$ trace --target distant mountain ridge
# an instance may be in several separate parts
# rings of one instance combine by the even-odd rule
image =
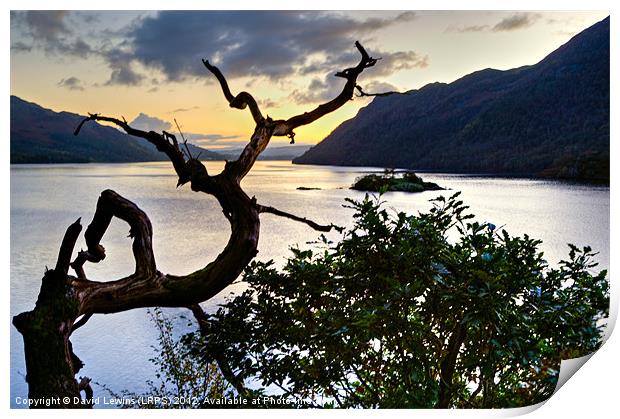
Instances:
[[[278,146],[272,143],[259,156],[257,160],[291,160],[305,153],[311,146],[307,144],[295,144],[291,145],[289,144],[282,146]],[[221,149],[217,152],[230,160],[234,160],[239,156],[243,149],[244,148],[232,148],[228,149]]]
[[[610,86],[609,17],[577,35],[537,64],[504,71],[487,69],[475,72],[449,84],[433,83],[404,94],[376,98],[353,118],[341,124],[321,142],[293,161],[298,164],[398,167],[426,171],[530,175],[605,181],[609,179],[610,116],[609,111]]]
[[[145,140],[132,137],[114,128],[93,122],[84,125],[78,137],[73,135],[74,130],[85,117],[67,112],[55,112],[12,95],[10,99],[10,159],[12,164],[21,163],[41,163],[136,162],[168,160],[166,156]],[[200,153],[200,158],[206,160],[219,160],[223,157],[217,153],[189,144],[190,152],[195,156]]]

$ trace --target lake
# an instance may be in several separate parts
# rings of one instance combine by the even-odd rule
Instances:
[[[168,162],[109,164],[11,165],[10,271],[11,275],[10,308],[11,316],[33,308],[45,267],[54,267],[59,246],[66,228],[80,216],[84,227],[90,223],[99,194],[106,189],[112,189],[139,205],[150,216],[154,233],[153,245],[158,269],[164,273],[186,274],[206,265],[223,249],[228,239],[229,226],[213,196],[192,192],[188,186],[175,188],[177,178]],[[429,199],[461,191],[463,200],[480,221],[502,226],[513,235],[528,234],[543,241],[542,249],[552,265],[568,255],[568,242],[580,246],[589,245],[600,253],[597,258],[601,268],[609,267],[609,187],[548,180],[428,173],[421,177],[451,190],[411,194],[400,192],[387,193],[383,197],[388,208],[412,213],[430,208]],[[298,166],[286,161],[259,161],[243,182],[244,189],[260,203],[309,218],[320,223],[350,226],[352,211],[342,206],[346,197],[363,199],[364,193],[347,189],[357,176],[382,169],[321,166]],[[155,342],[156,332],[144,309],[115,314],[95,316],[72,336],[73,349],[86,365],[80,373],[119,392],[124,389],[139,392],[146,389],[145,380],[154,379],[155,369],[147,359],[153,355],[151,347]],[[282,263],[291,245],[309,246],[320,234],[303,224],[264,213],[261,219],[261,233],[258,258]],[[99,264],[85,264],[88,279],[106,281],[132,274],[134,267],[127,225],[115,218],[102,241],[106,249],[106,259]],[[27,397],[22,336],[11,326],[11,406],[16,408],[15,397]],[[228,295],[242,289],[244,284],[235,284],[202,306],[211,311]],[[165,309],[165,313],[173,317],[181,333],[186,323],[179,316],[190,312],[182,309]],[[222,169],[224,162],[205,162],[212,175]],[[95,395],[106,395],[102,389],[94,385]],[[317,188],[321,190],[296,190],[299,186]],[[82,236],[76,248],[86,247]],[[329,233],[329,238],[338,239],[338,233]]]

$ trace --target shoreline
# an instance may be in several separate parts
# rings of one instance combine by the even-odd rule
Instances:
[[[395,173],[406,172],[412,171],[421,174],[437,174],[479,178],[493,178],[516,179],[539,181],[556,181],[581,185],[602,186],[610,187],[610,179],[590,179],[559,177],[541,176],[525,173],[496,173],[480,172],[442,171],[423,170],[402,168],[395,168]],[[25,167],[34,167],[55,166],[59,167],[73,165],[83,165],[112,164],[114,165],[148,163],[170,163],[166,160],[146,160],[144,161],[120,162],[61,162],[49,163],[45,162],[15,163],[10,163],[10,168]],[[311,166],[328,167],[351,168],[360,168],[359,174],[384,173],[384,168],[376,166],[341,165],[321,164],[294,163],[292,160],[287,159],[261,159],[261,161],[284,162],[291,163],[291,166]],[[200,160],[206,162],[225,162],[225,159],[219,160],[210,160]]]

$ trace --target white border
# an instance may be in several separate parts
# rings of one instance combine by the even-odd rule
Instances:
[[[594,0],[586,2],[537,0],[507,1],[473,0],[465,2],[453,1],[399,1],[395,0],[367,1],[342,0],[337,2],[320,0],[298,2],[266,0],[259,2],[228,0],[224,2],[188,1],[178,0],[173,3],[160,0],[129,2],[117,0],[109,0],[105,2],[62,1],[44,2],[31,0],[19,1],[8,0],[2,18],[6,62],[10,61],[9,36],[9,9],[60,9],[97,10],[103,7],[110,10],[207,9],[283,9],[342,10],[356,9],[367,10],[408,10],[553,10],[607,10],[614,16],[617,2]],[[549,401],[528,416],[534,418],[542,418],[567,416],[571,417],[602,418],[611,417],[618,405],[617,385],[620,369],[616,354],[620,353],[619,339],[616,333],[611,335],[606,344]],[[2,183],[4,200],[1,204],[2,214],[0,227],[5,233],[1,242],[4,289],[2,297],[5,309],[4,326],[0,331],[4,343],[3,354],[5,377],[0,383],[0,393],[4,395],[6,413],[16,416],[62,415],[66,417],[84,417],[83,412],[9,410],[9,327],[9,282],[10,212],[10,174],[8,166],[9,158],[9,94],[2,100],[2,125],[5,134],[0,144],[0,153],[5,163]],[[472,417],[509,416],[525,413],[525,409],[487,411],[416,411],[408,410],[386,411],[354,411],[361,417],[372,415],[401,415],[421,417]],[[611,147],[612,163],[618,160],[617,109],[618,90],[615,75],[618,71],[615,20],[612,15],[611,56],[612,60]],[[292,413],[316,417],[326,415],[335,416],[350,415],[344,411],[309,411],[297,412],[275,410],[271,411],[254,410],[250,412],[232,411],[226,415],[249,415],[263,417],[290,417]],[[169,417],[170,412],[158,411],[99,411],[86,414],[101,417],[108,417],[112,415],[150,416]],[[618,224],[612,216],[610,254],[617,254]],[[612,279],[612,316],[615,322],[618,309],[618,281]],[[618,193],[611,187],[611,214],[618,208]],[[10,66],[5,64],[2,70],[10,95]],[[173,415],[217,415],[223,412],[192,412],[184,411]],[[618,176],[616,167],[612,164],[612,185]],[[612,256],[610,271],[612,276],[616,263]]]

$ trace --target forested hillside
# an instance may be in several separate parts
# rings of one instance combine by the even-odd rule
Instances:
[[[406,93],[376,98],[354,118],[343,123],[320,143],[293,162],[300,164],[313,164],[394,167],[428,171],[530,175],[605,181],[609,179],[609,149],[610,133],[609,94],[610,90],[609,17],[582,32],[535,65],[504,71],[486,69],[468,75],[450,84],[434,83]]]

